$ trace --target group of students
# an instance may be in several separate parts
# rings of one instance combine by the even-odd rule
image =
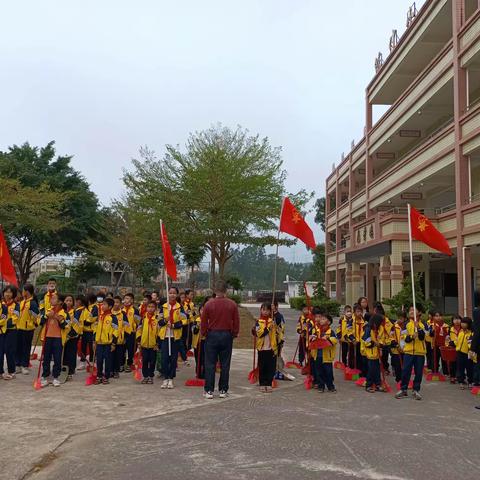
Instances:
[[[406,311],[398,312],[396,321],[389,320],[381,303],[376,301],[371,314],[366,297],[361,297],[353,307],[346,305],[336,332],[331,331],[332,318],[315,308],[312,315],[305,306],[296,328],[299,335],[299,361],[310,365],[314,385],[322,392],[327,388],[332,392],[336,392],[333,380],[333,364],[335,355],[336,343],[340,342],[339,351],[342,365],[359,372],[365,379],[366,392],[386,391],[385,377],[391,374],[390,365],[399,388],[396,398],[407,398],[412,371],[414,372],[412,397],[421,401],[420,389],[423,377],[425,360],[429,371],[438,374],[441,360],[442,374],[449,377],[451,382],[460,384],[462,389],[480,385],[480,362],[476,362],[478,346],[472,345],[472,319],[466,317],[454,316],[450,326],[445,322],[440,311],[430,311],[426,322],[422,322],[422,312],[412,306]],[[446,348],[455,351],[455,361],[447,362],[441,352]],[[476,310],[477,319],[480,323],[480,314]]]
[[[163,379],[162,388],[174,388],[173,380],[176,376],[178,356],[188,365],[188,351],[194,347],[198,378],[204,375],[203,360],[203,341],[200,337],[200,317],[193,302],[193,293],[189,290],[180,293],[176,287],[171,287],[168,292],[168,298],[164,303],[160,300],[158,292],[144,294],[142,304],[134,306],[134,294],[128,293],[122,297],[102,292],[95,295],[83,296],[62,295],[57,292],[55,279],[49,279],[46,293],[40,301],[35,297],[33,284],[26,284],[20,292],[13,285],[8,285],[3,289],[2,310],[0,317],[0,375],[6,380],[13,380],[18,373],[29,375],[32,346],[35,330],[40,327],[35,346],[42,344],[40,386],[44,387],[51,384],[59,387],[62,368],[66,373],[65,381],[72,380],[75,370],[96,369],[96,384],[108,384],[111,378],[118,378],[121,372],[132,372],[138,350],[141,356],[142,384],[152,384],[156,368]],[[7,371],[3,370],[6,357]],[[77,367],[77,356],[81,358]]]

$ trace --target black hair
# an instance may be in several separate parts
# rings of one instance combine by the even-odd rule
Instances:
[[[118,301],[122,302],[122,297],[118,295],[115,295],[113,298],[113,300],[120,300]]]
[[[371,329],[378,330],[384,319],[385,318],[381,315],[378,314],[374,314],[369,317],[369,325]]]
[[[317,306],[313,308],[313,312],[311,312],[315,315],[325,315],[326,313],[325,309]]]
[[[192,291],[191,289],[186,289],[185,291],[185,295],[189,295]]]
[[[453,314],[452,321],[453,324],[453,320],[458,319],[462,320],[463,317],[461,315],[457,314],[455,314],[454,316]]]
[[[110,309],[114,306],[114,300],[112,298],[106,297],[108,298],[104,298],[104,303],[105,301],[108,305]]]
[[[18,294],[18,289],[14,285],[8,284],[3,289],[2,294],[4,295],[7,290],[10,290],[12,293],[13,300],[15,300]]]
[[[302,310],[307,307],[306,303],[302,303],[301,306],[301,310]]]
[[[383,306],[381,302],[375,302],[374,307],[374,312],[377,314],[381,315],[385,315],[385,311]]]
[[[362,300],[367,300],[367,303],[366,312],[369,312],[368,299],[367,297],[363,296],[358,298],[357,303],[359,305],[361,305]],[[362,308],[363,310],[363,307]]]
[[[95,304],[97,300],[97,295],[93,293],[92,293],[88,295],[87,299],[89,304]]]
[[[405,311],[403,310],[399,310],[396,315],[398,320],[398,318],[405,318],[406,320],[407,316],[407,315]]]
[[[34,287],[31,283],[27,283],[23,286],[23,290],[27,292],[31,295],[33,296],[34,294]]]
[[[99,291],[96,296],[98,298],[104,298],[102,299],[106,298],[106,294],[104,292],[100,291]]]
[[[331,315],[327,314],[324,315],[327,320],[329,321],[330,325],[333,323],[333,319]]]
[[[134,297],[133,293],[126,293],[123,298],[127,297],[127,296],[131,298],[132,300],[133,301],[134,301]]]
[[[360,304],[359,303],[355,303],[353,306],[353,311],[358,310],[359,310],[359,309],[363,311],[363,310]]]
[[[272,305],[268,302],[264,302],[263,304],[262,302],[260,309],[263,310],[263,309],[267,310],[271,312],[272,311],[271,306]]]
[[[84,307],[87,307],[88,305],[87,298],[83,295],[77,295],[75,300],[80,302]]]
[[[144,294],[143,296],[144,300],[145,298],[149,301],[148,302],[152,301],[152,295],[148,294]]]
[[[52,277],[50,277],[47,281],[47,283],[52,282],[57,283],[57,282],[56,278]]]
[[[151,299],[150,299],[147,304],[147,306],[150,305],[154,305],[156,309],[157,305],[156,301],[155,301]]]
[[[471,318],[469,317],[463,317],[462,319],[462,323],[466,323],[468,325],[468,329],[472,330],[472,323],[473,323]]]
[[[211,296],[206,296],[201,306],[202,309],[208,301],[213,297]]]
[[[150,297],[151,299],[152,295],[150,292],[146,291],[144,291],[142,295],[144,299],[145,298],[149,298]],[[154,293],[156,292],[151,292]]]
[[[179,294],[179,289],[175,286],[170,286],[168,290],[169,293],[170,291],[170,290],[174,289],[177,295]]]
[[[348,309],[352,310],[352,307],[349,305],[345,305],[344,308],[344,312],[347,308]]]

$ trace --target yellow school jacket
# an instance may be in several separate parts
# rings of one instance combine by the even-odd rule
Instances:
[[[342,342],[349,342],[353,341],[354,337],[354,319],[353,315],[349,320],[344,315],[340,321],[339,329],[338,327],[337,332],[338,333]]]
[[[120,310],[115,312],[112,311],[114,321],[115,321],[118,328],[117,333],[117,345],[124,345],[126,341],[125,338],[125,333],[126,329],[130,327],[127,315],[123,310]]]
[[[67,316],[67,314],[62,307],[56,313],[61,330],[62,329],[61,333],[62,339],[62,343],[64,335],[63,330],[65,327]],[[53,310],[53,306],[49,310],[45,311],[41,318],[40,323],[42,326],[40,337],[41,341],[45,340],[46,327],[48,319],[47,318],[47,313]]]
[[[270,317],[266,320],[262,318],[257,320],[255,328],[256,332],[256,348],[260,351],[264,347],[265,341],[265,337],[268,335],[270,342],[271,349],[273,350],[274,354],[277,354],[278,347],[277,342],[276,324]]]
[[[184,311],[187,316],[187,320],[188,324],[190,324],[194,322],[196,317],[195,306],[193,302],[189,301],[188,302],[184,302],[183,307]]]
[[[456,347],[456,351],[459,352],[463,353],[468,354],[469,349],[471,344],[472,331],[470,330],[463,330],[463,329],[459,332]]]
[[[320,326],[315,325],[315,326],[312,332],[313,335],[320,339],[322,338],[326,340],[330,343],[330,346],[321,349],[322,357],[322,363],[333,363],[335,356],[336,346],[338,342],[338,338],[329,327],[326,331],[322,332]],[[310,349],[310,353],[313,359],[316,360],[318,355],[318,349]]]
[[[136,332],[137,326],[141,319],[138,309],[132,305],[130,306],[124,306],[122,310],[126,315],[128,322],[125,326],[124,333],[129,335]]]
[[[197,348],[199,346],[200,336],[201,317],[197,316],[192,326],[192,346],[193,348]]]
[[[142,348],[147,348],[151,349],[157,346],[157,341],[159,337],[159,318],[157,314],[149,315],[148,312],[140,322],[137,328],[136,336]]]
[[[363,342],[364,340],[364,350],[366,358],[370,360],[376,360],[380,358],[380,347],[376,344],[382,344],[383,338],[382,339],[383,332],[380,327],[378,330],[373,329],[369,329],[365,331]]]
[[[73,338],[78,338],[80,331],[80,323],[75,316],[75,309],[68,310],[65,320],[65,325],[62,331],[62,344],[64,345],[69,340]]]
[[[450,338],[450,341],[454,342],[455,346],[456,347],[458,343],[458,336],[462,329],[460,326],[459,330],[457,330],[452,326],[451,325],[449,334]]]
[[[118,329],[117,320],[114,321],[112,313],[108,311],[101,313],[98,318],[95,328],[95,342],[100,345],[109,345],[116,342]]]
[[[6,306],[2,302],[1,306],[0,323],[0,334],[5,334],[6,332],[7,319],[8,311]]]
[[[181,306],[178,302],[173,306],[168,302],[163,305],[163,318],[161,318],[159,324],[160,328],[159,335],[161,340],[164,340],[166,338],[167,330],[167,325],[170,323],[170,327],[173,331],[173,336],[174,340],[180,340],[182,333],[182,327],[187,324],[187,320],[185,316],[181,313]],[[170,320],[170,315],[172,311],[172,323]]]
[[[97,304],[93,304],[88,306],[87,310],[88,312],[84,317],[83,321],[82,332],[93,332],[98,318],[99,312]]]
[[[433,326],[433,320],[429,319],[426,322],[426,331],[429,332],[430,332]],[[429,333],[427,336],[426,334],[425,342],[431,344],[433,343],[433,338]]]
[[[391,354],[399,354],[403,353],[403,348],[405,343],[402,339],[402,335],[406,335],[405,326],[400,326],[399,324],[395,323],[392,330],[390,335],[391,339]]]
[[[40,302],[40,310],[42,315],[51,310],[51,298],[54,294],[58,294],[57,293],[56,289],[55,291],[51,293],[47,291],[43,298]]]
[[[391,321],[385,315],[384,320],[380,326],[379,331],[379,337],[381,338],[381,342],[382,346],[386,346],[390,345],[391,341],[391,334],[393,327],[393,325]]]
[[[404,332],[402,335],[402,340],[405,342],[404,347],[404,354],[422,356],[424,356],[426,352],[426,340],[425,342],[426,332],[425,327],[423,323],[419,321],[418,323],[417,330],[419,337],[414,340],[413,336],[415,332],[414,320],[409,320],[406,325]]]
[[[29,331],[33,330],[38,326],[40,313],[39,308],[37,302],[32,298],[28,298],[30,299],[25,299],[20,302],[20,312],[19,317],[17,323],[17,328],[20,330]]]
[[[6,329],[9,330],[13,330],[17,329],[17,324],[20,313],[20,305],[14,301],[8,304],[4,301],[1,303],[7,307],[7,314]]]
[[[74,316],[78,323],[79,327],[79,334],[81,335],[83,332],[85,328],[85,322],[89,320],[90,316],[90,312],[87,308],[82,306],[75,309],[74,314]]]
[[[296,330],[298,334],[301,334],[305,332],[307,327],[307,318],[302,314],[297,322],[297,328]]]

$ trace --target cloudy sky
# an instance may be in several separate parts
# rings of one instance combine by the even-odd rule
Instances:
[[[2,100],[0,111],[0,149],[27,141],[40,146],[55,139],[59,153],[74,155],[73,165],[83,173],[104,205],[122,193],[121,170],[127,168],[141,145],[147,145],[161,155],[165,144],[183,144],[189,132],[206,128],[217,121],[233,127],[239,124],[254,133],[269,137],[273,145],[282,145],[290,192],[303,187],[323,196],[326,177],[343,151],[348,152],[351,140],[361,138],[364,124],[364,91],[374,72],[374,59],[378,52],[387,53],[389,36],[393,27],[403,34],[408,7],[413,0],[348,0],[332,2],[325,0],[141,0],[87,0],[72,2],[61,0],[26,0],[21,2],[2,2],[0,40]],[[303,261],[310,257],[301,245],[282,253],[290,260]]]

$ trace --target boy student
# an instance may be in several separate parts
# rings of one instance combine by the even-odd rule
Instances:
[[[94,294],[90,294],[87,301],[88,305],[86,309],[87,313],[82,313],[83,320],[81,346],[81,354],[79,370],[84,370],[86,367],[87,355],[88,353],[90,365],[93,361],[94,357],[94,347],[93,343],[94,335],[94,326],[97,321],[99,313],[97,301],[98,296]]]
[[[40,309],[42,314],[43,314],[51,309],[51,299],[53,295],[57,293],[57,288],[56,290],[57,285],[56,280],[55,278],[49,278],[47,284],[47,290],[43,298],[40,303]]]
[[[314,377],[320,393],[324,392],[326,387],[330,393],[336,393],[336,389],[334,383],[333,368],[332,363],[334,359],[336,347],[338,341],[337,337],[331,328],[332,319],[329,315],[325,315],[321,309],[316,306],[313,310],[314,322],[309,344],[313,347],[310,351],[313,359],[313,368],[315,373]]]
[[[114,300],[111,298],[104,298],[101,311],[99,315],[95,330],[96,355],[97,371],[97,375],[96,384],[108,384],[111,372],[112,352],[114,351],[118,333],[118,327],[116,317],[111,313],[114,306]]]
[[[62,330],[63,360],[62,364],[68,367],[67,377],[67,381],[71,381],[75,372],[76,368],[78,338],[81,332],[81,326],[80,322],[75,315],[75,301],[73,295],[66,295],[64,299],[63,307],[67,315],[66,317],[65,326]]]
[[[161,363],[162,373],[164,380],[161,386],[162,390],[166,388],[170,389],[174,388],[173,380],[176,376],[177,363],[178,359],[179,345],[181,341],[182,329],[186,321],[185,317],[181,314],[181,306],[177,301],[178,289],[175,287],[170,287],[168,293],[168,302],[163,305],[163,317],[159,322],[159,335],[161,342],[161,346],[162,358]]]
[[[17,323],[20,312],[20,307],[16,300],[18,291],[16,287],[12,285],[7,285],[3,290],[3,300],[2,304],[6,307],[6,323],[4,329],[4,349],[7,362],[7,366],[8,372],[3,374],[3,378],[6,380],[14,379],[16,374],[16,365],[17,331]]]
[[[49,304],[50,308],[43,313],[40,323],[42,328],[40,335],[43,342],[43,365],[41,383],[42,388],[49,385],[48,377],[53,373],[53,386],[57,387],[61,385],[58,378],[61,372],[62,354],[63,349],[62,342],[62,331],[66,326],[66,322],[67,314],[63,308],[63,298],[54,292],[49,299]],[[53,371],[51,371],[51,362],[53,358]]]
[[[117,333],[117,340],[115,348],[112,354],[112,373],[113,378],[119,378],[119,372],[124,372],[125,356],[125,329],[128,325],[128,319],[125,313],[122,309],[122,298],[118,295],[113,297],[114,303],[112,310],[113,318],[118,328]]]
[[[438,374],[441,357],[440,347],[445,347],[445,341],[449,334],[450,327],[444,322],[442,314],[440,311],[434,310],[427,340],[430,336],[431,341],[432,357],[432,371]],[[449,375],[447,362],[442,359],[442,373],[445,375]]]
[[[343,315],[340,320],[337,332],[337,336],[341,343],[341,354],[342,362],[345,366],[349,366],[351,368],[357,368],[354,364],[353,343],[355,341],[354,328],[354,323],[352,307],[349,305],[345,305]]]
[[[297,324],[297,328],[296,330],[299,336],[298,343],[298,360],[301,366],[304,363],[306,355],[306,345],[307,325],[309,314],[309,309],[304,303],[302,306],[302,313],[298,320]]]
[[[159,317],[157,313],[157,305],[155,301],[151,300],[147,305],[146,315],[141,320],[136,333],[141,348],[142,358],[142,374],[143,378],[141,382],[143,384],[153,384],[156,358],[156,351],[158,350],[159,332]]]
[[[397,383],[401,381],[402,374],[403,358],[403,350],[404,342],[401,336],[406,334],[405,330],[406,317],[405,312],[401,311],[397,315],[397,319],[392,330],[390,334],[391,340],[391,360],[393,372],[395,376],[395,380]]]
[[[401,339],[405,342],[404,349],[403,364],[401,386],[401,390],[396,393],[395,398],[399,399],[408,397],[408,385],[413,367],[415,374],[413,384],[413,398],[417,400],[421,400],[420,389],[423,376],[423,369],[425,360],[426,348],[426,329],[420,318],[420,311],[412,306],[409,309],[408,319]]]
[[[256,343],[256,347],[258,354],[258,359],[259,379],[260,391],[264,393],[272,393],[272,383],[276,372],[277,338],[276,324],[273,320],[271,306],[269,303],[262,303],[260,311],[260,317],[257,321],[255,327]]]
[[[468,388],[471,388],[473,381],[473,362],[469,357],[469,353],[472,340],[472,319],[468,317],[463,317],[461,323],[461,329],[458,335],[456,347],[457,355],[457,381],[463,390],[468,384]],[[466,384],[465,382],[466,378],[468,383]]]
[[[363,311],[362,307],[358,304],[354,304],[353,308],[354,330],[354,365],[356,362],[356,368],[360,370],[362,377],[366,377],[368,372],[368,364],[367,359],[364,355],[364,352],[362,348],[362,340],[366,323],[363,315]]]
[[[134,305],[134,296],[131,292],[124,295],[123,302],[123,310],[127,317],[128,323],[125,327],[125,344],[127,363],[125,370],[127,372],[131,372],[136,348],[136,344],[135,335],[137,324],[140,320],[139,310]]]
[[[29,374],[30,355],[34,331],[37,326],[39,319],[39,307],[34,295],[34,288],[32,284],[25,284],[22,291],[23,299],[20,303],[20,308],[19,317],[17,323],[17,337],[16,360],[17,368],[21,369],[21,374]]]
[[[384,342],[385,331],[382,327],[382,323],[384,322],[384,316],[377,314],[373,314],[369,319],[363,338],[368,366],[368,371],[366,379],[366,391],[370,393],[375,393],[377,390],[383,392],[386,390],[382,387],[381,377],[381,369],[380,365],[381,357],[381,349]]]

